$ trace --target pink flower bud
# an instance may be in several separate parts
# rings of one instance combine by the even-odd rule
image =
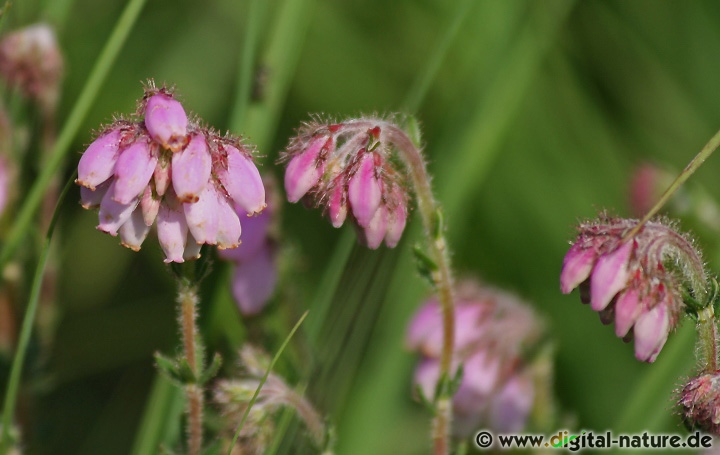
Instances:
[[[115,129],[101,136],[93,141],[81,157],[78,166],[78,176],[76,183],[92,190],[102,183],[109,179],[113,175],[118,155],[118,151],[121,135],[121,130]]]
[[[163,159],[159,159],[153,175],[155,186],[155,191],[158,196],[162,197],[165,193],[170,184],[171,178],[171,163],[167,162]]]
[[[634,241],[627,241],[621,245],[615,250],[599,257],[592,273],[590,287],[591,285],[591,306],[593,310],[600,311],[607,307],[615,295],[626,286],[629,279],[627,265],[634,246]]]
[[[259,213],[265,208],[265,191],[262,179],[257,168],[253,162],[235,147],[231,145],[224,145],[227,152],[227,170],[220,168],[219,178],[231,199],[232,199],[244,210],[249,214]]]
[[[240,245],[241,229],[241,223],[235,211],[230,204],[227,198],[221,194],[217,193],[218,221],[218,227],[217,240],[219,249],[235,248]]]
[[[634,326],[635,350],[635,355],[638,360],[653,363],[667,340],[670,323],[666,305],[662,304],[658,304],[649,311],[640,316]]]
[[[638,291],[632,287],[619,294],[615,307],[615,332],[618,337],[625,337],[631,328],[635,323],[642,312],[643,306]]]
[[[217,193],[213,185],[207,185],[202,191],[197,202],[183,204],[184,213],[187,221],[188,227],[193,236],[199,244],[206,243],[212,245],[217,243],[219,224],[218,220],[219,210]]]
[[[138,198],[126,204],[118,203],[113,196],[116,183],[113,181],[102,200],[100,205],[98,230],[116,236],[120,227],[129,219],[138,204]]]
[[[375,154],[371,152],[369,153],[363,153],[356,172],[350,179],[348,183],[348,198],[351,206],[352,212],[360,227],[367,227],[378,209],[380,205],[382,196],[382,189],[375,174]]]
[[[376,210],[375,214],[367,226],[362,230],[360,237],[368,248],[373,249],[377,249],[380,245],[385,237],[387,230],[387,211],[383,205]]]
[[[560,280],[561,288],[561,292],[565,294],[569,293],[581,283],[589,277],[597,258],[597,252],[592,248],[585,248],[578,242],[570,248],[564,259]]]
[[[187,131],[188,119],[182,104],[163,92],[160,92],[151,96],[147,101],[145,109],[145,125],[152,138],[165,148],[175,152],[179,151],[187,144]]]
[[[347,206],[345,190],[345,183],[342,175],[337,177],[333,188],[330,193],[330,198],[328,204],[328,215],[333,226],[333,227],[338,228],[343,225],[347,214]]]
[[[94,191],[86,187],[82,186],[80,188],[81,202],[81,206],[86,209],[96,208],[99,207],[110,185],[111,181],[107,181],[99,185],[98,185]]]
[[[157,230],[159,242],[166,256],[165,263],[174,262],[180,263],[184,262],[184,253],[188,235],[188,229],[184,214],[178,209],[171,209],[167,204],[162,204],[159,211],[157,221]]]
[[[161,199],[158,197],[154,197],[151,187],[147,186],[144,191],[143,195],[140,200],[140,204],[143,216],[144,221],[147,226],[152,226],[158,214],[161,203]]]
[[[320,160],[321,151],[332,140],[325,136],[319,136],[314,138],[303,152],[293,157],[288,164],[285,175],[285,188],[288,200],[293,203],[298,201],[313,187],[318,183],[324,171],[325,162]]]
[[[143,193],[144,189],[148,184],[157,164],[157,157],[152,154],[149,144],[143,140],[139,140],[122,150],[115,165],[115,176],[113,197],[119,204],[127,204],[136,199]]]
[[[684,420],[689,427],[699,429],[716,435],[720,434],[720,376],[717,371],[705,374],[702,374],[697,377],[693,378],[685,385],[680,393],[679,402]]]
[[[122,225],[119,230],[122,245],[134,251],[139,251],[143,242],[147,236],[150,230],[149,226],[145,224],[143,217],[142,209],[136,208],[133,212],[129,220]]]
[[[394,248],[399,242],[407,222],[407,207],[401,203],[389,212],[387,223],[387,232],[385,238],[385,243],[388,248]]]
[[[196,134],[191,137],[190,141],[184,149],[172,155],[172,179],[173,187],[178,198],[182,202],[197,202],[200,193],[207,184],[211,175],[211,159],[205,137],[201,134]]]

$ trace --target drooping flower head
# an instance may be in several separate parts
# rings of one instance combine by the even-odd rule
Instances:
[[[232,292],[241,313],[246,316],[254,315],[261,312],[274,292],[278,277],[277,266],[277,247],[275,235],[275,228],[279,222],[278,210],[280,206],[275,181],[267,176],[263,178],[266,191],[267,206],[261,214],[251,217],[247,217],[247,212],[235,204],[236,211],[243,222],[242,244],[238,248],[221,250],[219,256],[234,263],[233,277],[231,282]]]
[[[98,229],[114,236],[119,234],[123,245],[137,252],[156,220],[159,242],[166,255],[165,262],[179,262],[198,257],[201,244],[217,245],[219,249],[235,248],[240,244],[241,222],[233,204],[250,214],[260,213],[265,208],[265,192],[259,173],[252,160],[252,150],[237,138],[228,135],[222,136],[193,119],[188,118],[182,105],[168,88],[157,88],[151,83],[139,105],[137,113],[130,119],[121,118],[104,128],[79,160],[77,184],[81,185],[81,201],[84,208],[100,207]]]
[[[296,202],[302,199],[317,206],[322,206],[334,227],[341,227],[346,219],[350,219],[358,229],[360,241],[374,250],[384,241],[387,246],[392,248],[399,242],[407,220],[409,199],[404,165],[398,153],[398,148],[413,143],[401,129],[390,121],[377,118],[360,118],[338,123],[325,123],[315,121],[304,124],[290,143],[282,159],[288,162],[285,177],[285,188],[289,202]]]
[[[465,436],[482,427],[504,432],[523,430],[532,406],[535,392],[530,370],[524,357],[527,351],[541,339],[542,327],[534,313],[514,295],[467,281],[460,284],[456,291],[455,321],[456,327],[453,351],[453,372],[462,363],[463,367],[460,385],[453,399],[454,431],[460,436]],[[431,298],[417,311],[408,328],[406,342],[409,348],[424,355],[415,372],[414,381],[427,399],[432,400],[440,374],[440,360],[443,342],[443,327],[440,306],[436,298]]]
[[[19,87],[27,96],[39,100],[46,108],[51,108],[56,105],[59,93],[59,85],[63,70],[63,61],[54,31],[49,24],[39,23],[13,32],[0,39],[0,73],[11,85]]]
[[[616,335],[628,341],[634,338],[636,359],[652,363],[666,342],[669,332],[675,328],[684,309],[683,294],[684,289],[700,301],[704,298],[707,282],[703,263],[699,252],[687,238],[676,231],[675,227],[664,221],[649,221],[637,233],[628,239],[623,238],[637,225],[638,220],[613,218],[602,214],[597,221],[582,223],[578,228],[578,236],[565,257],[560,279],[561,291],[567,294],[579,285],[582,303],[590,303],[592,309],[600,313],[601,320],[608,324],[614,321]]]

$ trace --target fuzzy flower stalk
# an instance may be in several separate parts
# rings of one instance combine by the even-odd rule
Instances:
[[[219,249],[235,248],[240,244],[241,220],[236,208],[249,215],[261,212],[265,206],[265,192],[261,177],[252,159],[252,150],[237,138],[227,135],[221,136],[194,119],[190,119],[172,91],[164,87],[159,89],[150,84],[139,104],[137,112],[129,119],[121,118],[104,128],[86,150],[79,162],[77,183],[81,186],[81,201],[84,208],[99,208],[99,223],[96,229],[114,236],[119,235],[123,246],[138,251],[152,227],[156,223],[158,239],[166,257],[165,262],[181,262],[198,257],[202,244],[217,245]]]
[[[640,226],[637,220],[616,218],[603,214],[596,220],[579,224],[576,239],[565,257],[560,279],[561,291],[567,294],[579,286],[582,303],[590,303],[591,308],[599,313],[601,321],[606,324],[614,322],[616,335],[626,341],[634,340],[636,358],[641,361],[654,362],[668,338],[669,333],[675,329],[684,312],[694,312],[706,306],[709,284],[700,252],[686,235],[680,234],[672,223],[664,220],[649,221]],[[713,358],[704,361],[716,364]]]
[[[512,294],[466,280],[457,286],[454,316],[456,329],[453,351],[453,364],[463,365],[462,375],[457,382],[457,391],[452,400],[454,415],[453,433],[460,438],[468,438],[479,428],[486,428],[498,432],[518,432],[524,430],[534,404],[536,392],[533,367],[528,355],[540,343],[544,328],[530,307]],[[416,312],[408,327],[406,342],[408,348],[422,354],[422,359],[415,370],[414,382],[425,401],[432,401],[439,381],[439,358],[442,351],[442,318],[438,300],[433,296]]]
[[[240,353],[241,363],[245,373],[243,378],[219,381],[215,389],[215,402],[219,405],[223,418],[223,427],[221,434],[223,453],[228,453],[228,449],[232,449],[231,454],[264,454],[276,432],[273,417],[279,410],[285,407],[293,409],[305,424],[312,440],[318,448],[324,448],[323,454],[329,453],[327,446],[327,431],[322,418],[309,401],[288,385],[282,377],[274,373],[269,374],[258,395],[239,434],[238,441],[234,447],[230,447],[235,432],[270,363],[269,358],[257,348],[245,344]]]
[[[81,202],[84,208],[100,207],[98,230],[120,238],[123,246],[138,251],[153,225],[157,226],[158,240],[165,254],[167,263],[182,263],[187,260],[198,258],[202,244],[215,245],[221,250],[240,246],[241,219],[261,212],[265,207],[265,190],[259,173],[252,160],[252,150],[237,138],[227,135],[221,136],[198,120],[189,117],[171,89],[157,87],[150,81],[138,105],[137,112],[128,118],[119,118],[102,130],[80,158],[76,183],[81,185]],[[183,352],[176,362],[158,357],[158,367],[172,377],[177,377],[180,370],[184,372],[179,382],[184,388],[187,396],[188,454],[199,455],[203,448],[203,430],[204,384],[219,365],[219,358],[205,371],[204,352],[197,328],[198,279],[185,268],[178,275],[178,296],[179,320]]]
[[[454,372],[451,367],[454,335],[454,310],[450,261],[448,256],[441,214],[431,190],[430,181],[420,147],[394,120],[371,117],[363,117],[340,122],[326,122],[316,119],[301,126],[280,160],[287,162],[284,182],[288,200],[293,203],[302,200],[309,204],[322,207],[334,227],[340,227],[347,219],[357,228],[359,241],[372,249],[378,248],[383,242],[391,248],[397,245],[405,228],[409,211],[410,192],[414,194],[428,242],[427,264],[443,315],[443,346],[440,358],[440,377],[443,391],[436,403],[433,437],[436,454],[449,454],[449,435],[451,430],[452,408],[447,385]]]

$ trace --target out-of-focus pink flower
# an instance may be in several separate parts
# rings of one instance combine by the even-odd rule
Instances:
[[[54,31],[49,24],[39,23],[13,32],[0,39],[0,73],[10,84],[18,87],[28,96],[39,100],[45,108],[50,109],[56,106],[59,94],[59,86],[63,70],[63,61]]]
[[[454,431],[462,437],[482,427],[490,428],[496,431],[518,431],[523,429],[533,403],[534,388],[528,367],[522,355],[523,351],[539,341],[543,328],[534,313],[514,295],[493,288],[481,287],[470,281],[459,284],[456,292],[455,321],[455,340],[453,350],[453,372],[462,362],[463,372],[459,387],[453,398],[454,418]],[[408,326],[406,343],[409,348],[421,352],[423,357],[415,372],[414,381],[426,398],[433,399],[440,372],[440,360],[443,341],[443,330],[439,304],[436,298],[431,298],[418,310]]]
[[[670,331],[676,326],[684,304],[682,298],[683,286],[688,286],[692,295],[701,296],[705,293],[706,279],[703,262],[698,251],[691,242],[665,223],[652,221],[645,224],[633,238],[624,239],[625,234],[637,225],[637,220],[611,218],[603,215],[597,222],[580,224],[577,238],[565,257],[560,279],[560,288],[563,293],[568,293],[579,286],[584,303],[590,303],[592,309],[599,312],[602,321],[606,323],[615,322],[617,336],[635,340],[635,356],[640,361],[653,362],[664,345]],[[667,267],[670,262],[675,265]]]
[[[274,293],[278,277],[276,258],[277,248],[273,233],[273,228],[278,222],[276,185],[269,177],[264,180],[267,193],[267,205],[264,211],[258,215],[251,216],[237,204],[235,208],[238,215],[243,221],[243,232],[241,245],[236,248],[220,251],[221,258],[234,262],[234,271],[231,285],[233,295],[242,314],[248,316],[260,313]]]
[[[285,174],[285,188],[289,202],[296,202],[302,199],[324,207],[333,227],[341,227],[349,216],[357,228],[359,240],[371,249],[376,249],[384,242],[390,248],[397,246],[407,221],[409,197],[403,165],[397,155],[397,138],[402,135],[406,140],[403,144],[412,143],[397,126],[389,121],[376,118],[361,118],[334,124],[310,123],[302,127],[288,146],[282,159],[288,162]]]
[[[182,106],[167,88],[156,89],[152,84],[146,91],[135,120],[118,120],[104,130],[90,145],[79,161],[77,183],[82,186],[81,201],[84,208],[100,207],[98,229],[114,236],[119,234],[123,245],[138,251],[156,218],[159,241],[168,262],[180,262],[198,257],[201,244],[217,245],[219,249],[232,249],[240,244],[241,220],[232,205],[248,207],[254,212],[262,211],[265,205],[264,185],[252,161],[251,150],[236,138],[220,135],[188,119]],[[232,188],[222,182],[233,181]]]

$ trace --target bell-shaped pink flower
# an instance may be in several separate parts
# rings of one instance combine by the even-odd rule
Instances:
[[[119,156],[115,165],[115,183],[112,198],[121,204],[127,204],[136,199],[143,193],[148,184],[157,164],[157,158],[151,149],[150,145],[144,141],[137,141],[123,150],[123,153]]]
[[[569,293],[584,281],[589,278],[590,274],[597,259],[597,252],[592,248],[587,248],[577,242],[566,255],[563,262],[563,266],[560,279],[561,287],[561,292],[565,294]]]
[[[80,159],[78,166],[78,176],[76,183],[94,191],[96,187],[109,179],[114,174],[116,161],[117,162],[122,131],[119,129],[115,129],[101,136],[92,142]]]
[[[332,141],[325,135],[314,137],[305,150],[292,158],[288,164],[285,174],[285,188],[289,202],[298,202],[312,187],[317,185],[324,171],[324,161],[321,157],[321,153]]]
[[[670,321],[666,305],[658,304],[655,307],[639,316],[634,326],[635,350],[635,355],[638,360],[649,362],[654,362],[667,339],[670,327]]]
[[[193,203],[198,201],[199,195],[209,182],[211,175],[211,169],[212,161],[204,135],[200,134],[194,134],[185,148],[172,156],[172,181],[173,187],[178,198],[182,202],[188,202]]]
[[[632,240],[624,243],[616,250],[599,257],[592,272],[590,285],[591,287],[591,306],[593,310],[598,311],[605,309],[615,295],[627,285],[629,277],[628,264],[634,245]]]
[[[382,196],[382,191],[378,180],[375,174],[375,159],[373,153],[364,153],[360,152],[361,156],[357,171],[350,179],[348,183],[348,199],[352,208],[352,212],[359,226],[365,228],[369,225],[380,205]]]
[[[226,145],[225,149],[227,153],[227,169],[221,169],[219,173],[219,177],[225,188],[228,194],[238,205],[242,209],[251,215],[256,213],[260,213],[265,207],[265,189],[259,172],[257,168],[249,158],[235,147],[231,145]]]
[[[152,138],[166,149],[177,152],[184,148],[187,143],[188,123],[188,119],[182,104],[173,98],[171,94],[162,90],[148,97],[145,107],[145,118],[144,122],[148,132]]]

